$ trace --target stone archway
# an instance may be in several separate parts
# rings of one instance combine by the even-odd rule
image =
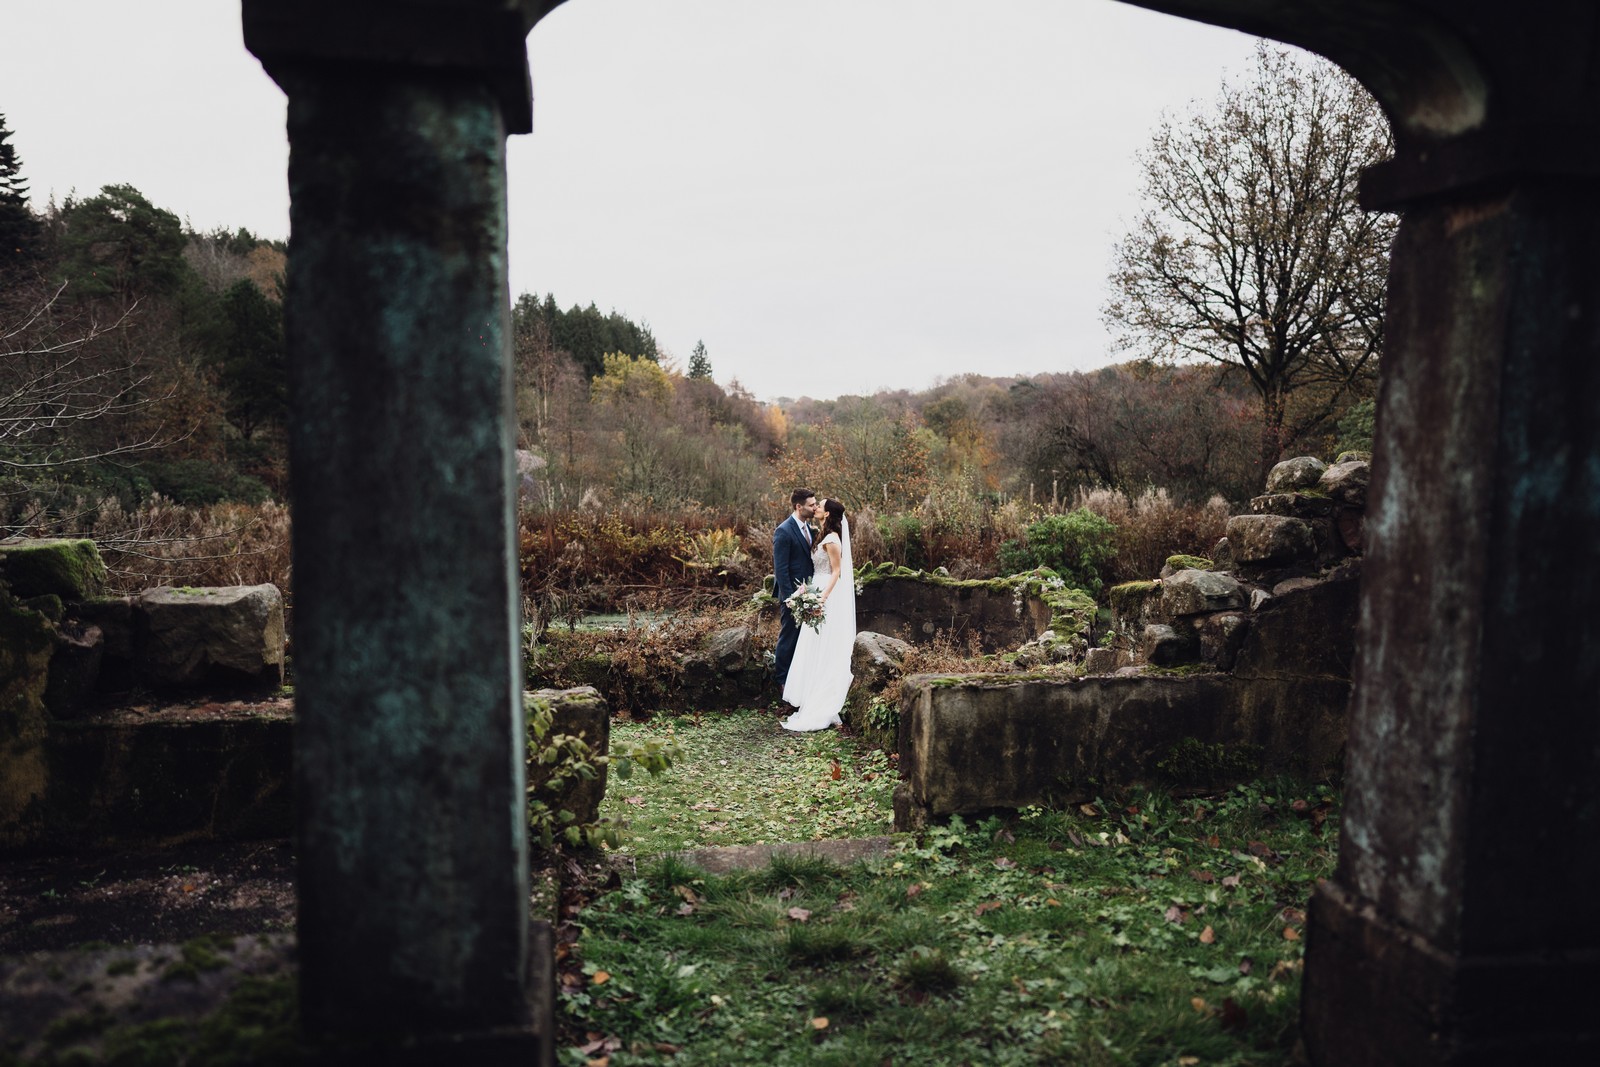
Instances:
[[[1594,48],[1600,13],[1580,0],[1304,0],[1129,0],[1143,6],[1274,38],[1324,54],[1368,85],[1395,125],[1396,158],[1366,175],[1366,203],[1404,212],[1393,260],[1360,644],[1339,874],[1314,897],[1303,1030],[1315,1063],[1489,1063],[1525,1047],[1559,1060],[1600,1043],[1588,1013],[1565,1010],[1579,991],[1600,986],[1600,933],[1575,917],[1600,862],[1600,448],[1600,289],[1588,255],[1600,242]],[[290,96],[292,227],[288,302],[298,611],[299,807],[305,1021],[328,1039],[474,1034],[484,1048],[530,1034],[526,932],[506,377],[504,136],[531,125],[524,37],[560,0],[353,0],[339,5],[243,0],[246,43]]]

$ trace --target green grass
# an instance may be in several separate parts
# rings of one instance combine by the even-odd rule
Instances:
[[[709,846],[870,836],[889,832],[894,772],[887,755],[832,730],[800,735],[781,732],[774,714],[744,711],[693,718],[657,718],[647,723],[614,723],[612,740],[632,736],[640,741],[670,731],[684,748],[684,757],[658,778],[636,773],[626,780],[610,779],[600,814],[627,824],[621,851],[639,856]],[[840,777],[832,776],[837,761]]]
[[[1303,910],[1315,879],[1332,873],[1337,802],[1330,790],[1275,783],[1248,785],[1217,799],[1176,801],[1162,794],[1138,794],[1107,810],[1104,805],[937,827],[886,858],[843,869],[807,859],[717,878],[670,859],[649,865],[582,911],[577,952],[587,981],[564,992],[563,1007],[574,1040],[561,1062],[580,1065],[594,1056],[580,1045],[609,1037],[611,1067],[650,1064],[743,1065],[990,1064],[1279,1065],[1290,1061],[1299,1003]]]

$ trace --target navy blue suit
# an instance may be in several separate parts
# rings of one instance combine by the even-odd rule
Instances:
[[[774,595],[781,604],[805,581],[811,578],[814,572],[811,556],[811,546],[799,528],[797,520],[792,516],[778,526],[774,533],[773,544],[774,572]],[[799,627],[788,607],[784,604],[781,608],[781,626],[775,654],[774,678],[780,692],[786,680],[799,637]]]

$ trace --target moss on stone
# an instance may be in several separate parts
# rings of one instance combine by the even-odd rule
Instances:
[[[69,602],[82,601],[101,595],[108,574],[94,542],[86,539],[35,539],[0,546],[0,572],[16,596],[25,598],[54,593]]]
[[[1188,554],[1175,554],[1168,557],[1165,562],[1166,566],[1176,571],[1188,569],[1201,570],[1210,570],[1213,566],[1213,561],[1207,558]]]
[[[1110,588],[1107,595],[1113,609],[1119,616],[1126,617],[1135,615],[1141,602],[1152,595],[1159,595],[1161,583],[1155,580],[1125,582]]]
[[[21,602],[22,606],[43,615],[53,623],[59,624],[65,616],[65,606],[60,596],[53,594],[45,594],[29,598]]]

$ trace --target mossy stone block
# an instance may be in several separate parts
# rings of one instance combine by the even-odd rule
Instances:
[[[69,603],[87,600],[100,595],[104,589],[107,573],[95,543],[87,539],[29,539],[0,545],[0,574],[18,598],[23,599],[54,594]]]

